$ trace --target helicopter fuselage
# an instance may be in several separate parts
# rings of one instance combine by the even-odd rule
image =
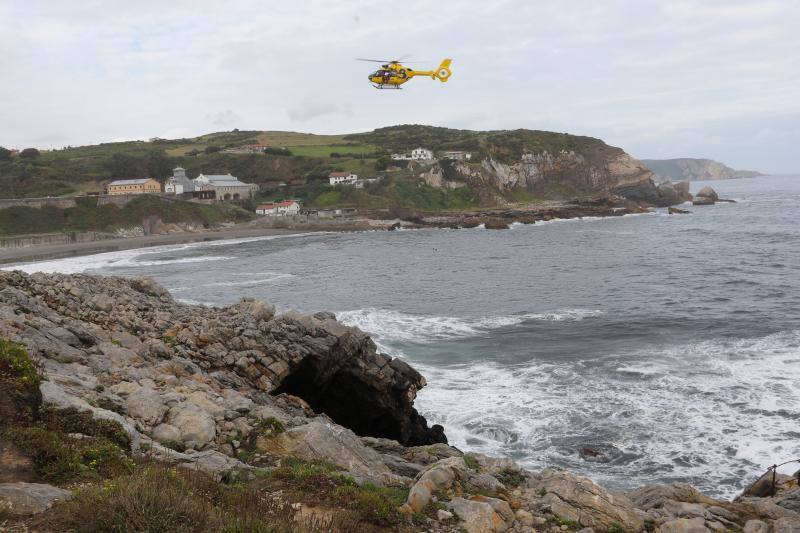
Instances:
[[[436,71],[423,71],[415,70],[405,66],[398,62],[394,62],[382,65],[381,68],[370,74],[368,78],[376,88],[383,89],[399,89],[401,85],[405,83],[413,77],[422,76],[430,77],[432,79],[438,79],[443,82],[447,81],[451,74],[449,67],[451,60],[445,59]]]

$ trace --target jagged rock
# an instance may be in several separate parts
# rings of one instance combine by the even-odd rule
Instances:
[[[652,485],[641,487],[626,494],[636,508],[647,510],[663,506],[666,501],[673,500],[678,502],[697,503],[702,503],[712,505],[719,504],[718,500],[706,496],[690,485],[679,483],[675,483],[668,485]]]
[[[160,424],[154,428],[151,433],[152,438],[157,441],[162,443],[169,442],[180,442],[182,436],[180,430],[176,427],[170,424]]]
[[[127,397],[125,403],[125,407],[128,414],[146,425],[151,426],[158,424],[166,413],[168,409],[163,403],[159,395],[153,389],[141,387]]]
[[[523,525],[532,527],[535,524],[533,515],[528,511],[524,509],[518,509],[515,514],[516,519]]]
[[[773,490],[782,490],[785,485],[794,483],[796,478],[785,474],[776,474],[775,479],[775,487],[773,487],[773,478],[771,472],[767,472],[742,491],[741,497],[765,497],[773,495]]]
[[[457,457],[442,460],[431,466],[422,473],[411,488],[410,488],[406,503],[412,512],[420,512],[427,506],[434,492],[444,490],[449,488],[460,478],[465,477],[467,467],[463,458]]]
[[[678,194],[673,185],[671,181],[669,181],[662,183],[657,186],[657,192],[660,198],[665,202],[669,204],[675,204],[680,203],[680,200]]]
[[[441,521],[445,521],[450,519],[454,516],[452,512],[447,511],[443,509],[438,509],[437,512],[437,520]]]
[[[257,446],[260,451],[282,456],[291,455],[306,459],[325,459],[352,473],[374,480],[385,481],[394,481],[395,477],[381,459],[379,454],[374,450],[365,446],[352,431],[332,423],[324,417],[319,417],[306,424],[290,429],[283,433],[258,439]]]
[[[704,519],[701,517],[692,519],[681,518],[669,521],[664,523],[656,529],[656,533],[708,533],[712,530],[706,527]]]
[[[800,533],[800,518],[796,517],[785,517],[775,520],[772,525],[773,527],[773,533]]]
[[[0,483],[0,512],[6,512],[12,515],[31,515],[40,513],[48,509],[57,501],[69,500],[73,494],[69,491],[46,484],[16,482],[18,483]]]
[[[599,531],[605,531],[614,526],[621,527],[627,530],[638,531],[645,525],[642,519],[635,511],[632,502],[623,496],[615,496],[590,481],[567,472],[545,469],[538,479],[529,481],[530,490],[536,495],[531,499],[539,499],[539,494],[545,493],[541,499],[550,505],[553,514],[562,519],[575,521],[584,526],[592,527]]]
[[[697,206],[710,205],[714,205],[715,203],[714,199],[703,197],[696,196],[693,200],[692,205]]]
[[[453,498],[449,503],[449,507],[464,523],[463,527],[469,533],[506,532],[514,521],[514,515],[507,503],[502,500],[479,496],[470,499],[466,499],[459,497]]]
[[[758,520],[753,519],[746,522],[743,528],[743,533],[769,533],[769,526],[764,521]]]
[[[207,412],[193,404],[185,403],[176,406],[170,409],[168,416],[169,423],[176,428],[177,428],[180,434],[180,440],[188,446],[201,448],[212,441],[216,435],[216,425],[213,417]]]
[[[718,201],[719,197],[715,190],[711,186],[706,186],[696,193],[695,197],[707,198],[713,201]]]
[[[781,490],[774,498],[776,504],[787,509],[800,513],[800,488],[795,487],[793,490]]]
[[[771,498],[751,498],[739,498],[737,502],[749,505],[753,513],[763,518],[775,519],[784,518],[800,518],[800,513],[791,509],[786,508],[779,505]]]
[[[674,207],[669,207],[668,209],[668,213],[669,215],[676,214],[690,214],[691,212],[689,211]]]

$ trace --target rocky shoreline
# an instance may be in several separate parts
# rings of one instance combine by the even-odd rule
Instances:
[[[54,482],[16,437],[20,426],[49,423],[39,409],[56,409],[66,420],[82,414],[119,430],[111,435],[135,464],[145,459],[210,474],[221,485],[279,478],[279,488],[262,489],[300,531],[376,530],[415,531],[622,531],[698,532],[742,530],[748,533],[800,532],[800,490],[796,477],[778,476],[775,491],[762,480],[734,502],[713,499],[684,484],[643,487],[623,494],[608,491],[589,480],[559,470],[527,471],[513,461],[463,452],[446,444],[446,428],[428,425],[412,404],[426,380],[404,361],[379,352],[367,333],[339,323],[331,312],[277,314],[267,303],[246,299],[224,309],[180,304],[151,279],[1,272],[0,277],[0,339],[20,345],[40,366],[44,379],[34,387],[18,378],[12,389],[0,355],[0,495],[0,523],[49,531],[47,517],[85,496],[71,484]],[[354,513],[351,503],[362,500],[364,490],[391,502],[379,515],[362,512],[347,528],[337,521],[340,513]],[[324,466],[314,487],[279,476],[296,464]],[[81,443],[96,438],[86,420],[79,432],[73,427],[60,438]],[[400,495],[400,499],[386,499],[381,490]]]
[[[462,229],[483,226],[489,229],[508,229],[513,223],[530,224],[549,220],[591,217],[610,217],[647,212],[652,207],[663,207],[691,200],[688,188],[681,184],[672,185],[668,183],[646,189],[635,189],[643,195],[636,201],[614,194],[560,201],[549,201],[532,204],[437,213],[422,212],[406,208],[394,208],[387,210],[367,210],[358,217],[316,221],[298,220],[290,218],[265,218],[233,226],[193,231],[183,230],[145,235],[123,236],[66,244],[52,244],[44,238],[5,239],[9,241],[24,240],[22,244],[9,243],[5,247],[0,242],[0,264],[8,264],[93,254],[156,246],[205,241],[285,235],[313,232],[340,232],[432,228]]]

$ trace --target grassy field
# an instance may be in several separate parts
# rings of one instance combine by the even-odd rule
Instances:
[[[344,156],[357,156],[373,154],[376,148],[368,145],[359,145],[355,144],[341,145],[330,144],[328,145],[308,145],[288,147],[294,155],[306,157],[316,157],[325,158],[330,157],[330,154],[335,153]]]

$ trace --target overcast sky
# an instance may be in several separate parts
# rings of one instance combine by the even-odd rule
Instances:
[[[710,157],[736,167],[779,173],[800,170],[800,0],[666,0],[476,1],[406,0],[402,2],[342,0],[250,1],[82,1],[2,0],[0,14],[0,145],[54,147],[130,138],[180,137],[236,128],[331,133],[357,132],[399,123],[420,123],[468,129],[544,129],[599,137],[639,158]],[[377,91],[366,81],[373,64],[354,61],[354,57],[392,58],[405,55],[416,68],[434,68],[443,57],[453,57],[453,77],[446,85],[426,79],[414,79],[400,91]]]

